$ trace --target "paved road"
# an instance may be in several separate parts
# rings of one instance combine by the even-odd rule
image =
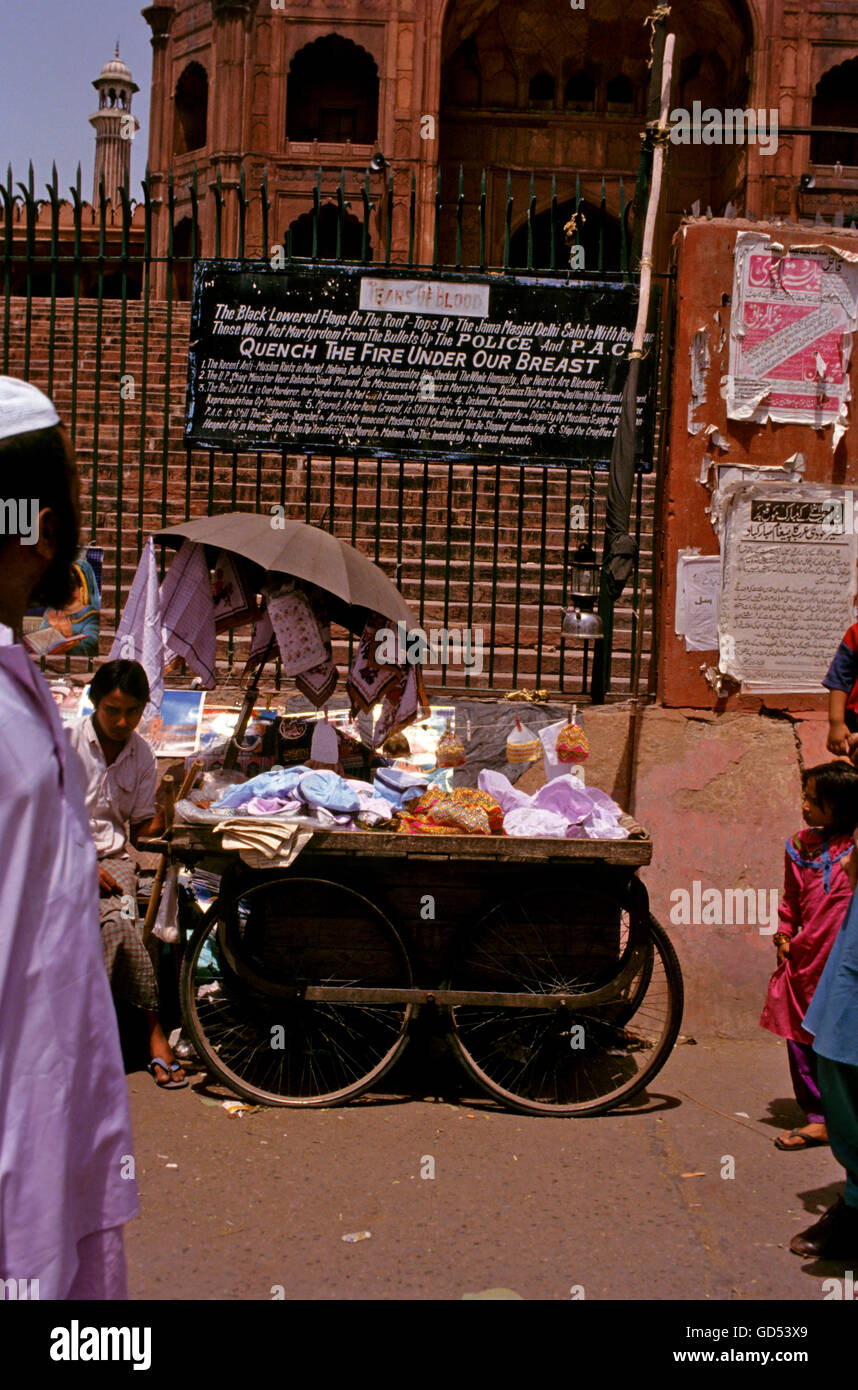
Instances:
[[[765,1036],[750,1043],[706,1041],[680,1046],[637,1109],[585,1121],[530,1118],[502,1111],[475,1096],[474,1103],[378,1097],[323,1112],[267,1109],[236,1119],[213,1101],[228,1094],[197,1076],[187,1091],[160,1093],[146,1073],[129,1076],[142,1213],[127,1233],[131,1298],[269,1300],[280,1287],[286,1299],[460,1299],[465,1295],[506,1287],[527,1300],[608,1299],[821,1300],[823,1277],[844,1275],[843,1265],[801,1262],[786,1249],[789,1237],[814,1219],[841,1189],[842,1171],[827,1148],[792,1155],[776,1152],[771,1139],[785,1123],[797,1123],[784,1044]],[[349,1245],[341,1237],[365,1229],[372,1238]]]

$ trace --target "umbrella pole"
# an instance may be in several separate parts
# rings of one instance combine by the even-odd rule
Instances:
[[[262,658],[257,667],[250,686],[246,690],[242,707],[238,722],[229,743],[224,760],[224,770],[233,770],[237,764],[239,749],[239,744],[243,743],[244,737],[252,712],[260,693],[259,678],[276,645],[276,638],[272,638]]]

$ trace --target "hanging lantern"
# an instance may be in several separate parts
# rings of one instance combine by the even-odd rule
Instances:
[[[596,555],[591,545],[582,541],[573,555],[570,568],[570,593],[572,605],[565,613],[562,626],[562,634],[567,640],[587,642],[600,639],[603,634],[602,623],[595,610],[599,589],[599,572]]]

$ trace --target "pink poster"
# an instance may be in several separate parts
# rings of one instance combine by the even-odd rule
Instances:
[[[726,411],[731,419],[806,423],[816,428],[834,426],[832,447],[836,447],[848,424],[849,377],[848,366],[858,307],[858,267],[855,254],[820,245],[793,247],[788,254],[763,233],[749,232],[737,236]]]

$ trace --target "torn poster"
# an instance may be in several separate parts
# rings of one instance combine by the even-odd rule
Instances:
[[[709,348],[709,334],[706,327],[702,327],[694,334],[689,351],[691,362],[691,395],[688,406],[688,433],[697,435],[703,427],[703,422],[697,422],[694,417],[697,410],[706,400],[706,375],[711,363]]]
[[[742,232],[737,237],[726,400],[728,418],[764,423],[768,421],[805,423],[815,428],[834,426],[832,447],[836,447],[848,424],[847,403],[850,397],[848,367],[853,333],[858,325],[858,266],[854,257],[829,246],[793,246],[789,252],[761,232]]]
[[[845,630],[852,624],[856,569],[853,491],[808,485],[759,484],[735,487],[725,517],[723,580],[719,626],[720,670],[740,680],[745,690],[757,692],[821,693],[821,682]]]
[[[677,635],[684,636],[686,651],[710,651],[719,649],[718,623],[721,580],[721,557],[681,552],[677,562],[677,589],[675,627]]]

